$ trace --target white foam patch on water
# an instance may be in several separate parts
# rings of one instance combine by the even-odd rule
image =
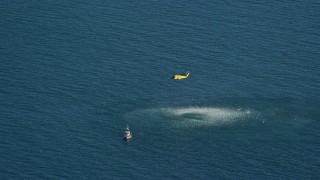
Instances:
[[[167,108],[161,109],[161,111],[167,113],[168,116],[173,118],[177,120],[177,125],[182,126],[188,127],[193,126],[219,126],[227,124],[230,124],[240,120],[244,120],[245,118],[251,114],[250,110],[232,109],[224,108],[202,107],[188,107],[186,108]]]
[[[220,126],[234,124],[241,121],[245,120],[254,113],[250,110],[237,109],[227,108],[205,107],[168,107],[170,108],[165,108],[149,109],[141,110],[130,113],[130,117],[136,119],[148,119],[158,121],[154,123],[159,123],[177,127],[195,127],[216,126]],[[147,123],[151,123],[153,122],[144,122]]]

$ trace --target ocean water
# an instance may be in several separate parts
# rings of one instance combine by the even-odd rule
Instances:
[[[0,5],[0,173],[1,179],[320,179],[320,2],[315,0],[297,1],[226,1],[126,1],[78,1],[47,0],[41,1],[18,1],[1,0]],[[190,78],[180,81],[172,81],[172,74],[190,72]],[[133,133],[133,139],[126,143],[122,138],[127,123]]]

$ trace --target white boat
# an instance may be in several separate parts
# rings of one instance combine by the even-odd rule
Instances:
[[[124,139],[127,140],[131,139],[132,138],[132,134],[127,124],[127,127],[124,133]]]

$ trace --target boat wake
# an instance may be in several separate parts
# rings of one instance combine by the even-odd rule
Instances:
[[[167,108],[162,108],[141,110],[129,113],[126,117],[131,120],[137,119],[154,120],[152,121],[144,122],[148,124],[156,121],[158,125],[161,124],[174,126],[179,127],[198,127],[217,126],[230,125],[245,120],[254,113],[250,110],[236,109],[227,108],[205,107],[169,107]]]

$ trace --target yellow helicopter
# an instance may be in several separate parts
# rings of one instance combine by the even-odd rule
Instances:
[[[187,71],[186,75],[175,74],[172,78],[174,80],[180,80],[188,78],[190,73],[188,72]]]

